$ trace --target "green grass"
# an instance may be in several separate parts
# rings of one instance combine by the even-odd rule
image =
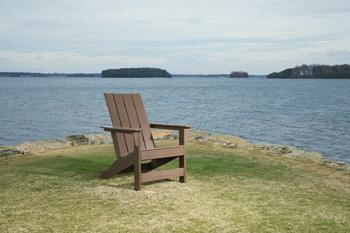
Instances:
[[[159,182],[143,186],[142,192],[133,191],[133,177],[129,175],[118,176],[109,180],[101,180],[97,178],[100,172],[109,166],[114,159],[114,153],[111,145],[77,147],[70,149],[54,151],[44,154],[0,160],[0,232],[169,232],[337,232],[350,232],[350,178],[349,174],[324,165],[285,159],[257,151],[234,150],[222,147],[199,144],[191,144],[188,149],[188,182],[184,184],[174,181]],[[177,165],[173,163],[169,167]]]

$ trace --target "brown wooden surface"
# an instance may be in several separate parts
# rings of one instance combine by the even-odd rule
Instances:
[[[140,128],[144,129],[143,130],[142,135],[143,133],[143,138],[145,145],[145,147],[141,149],[151,149],[155,148],[154,139],[153,141],[152,133],[150,127],[145,110],[142,102],[141,95],[137,94],[132,95],[132,96],[140,124]]]
[[[117,132],[122,133],[132,133],[142,131],[142,129],[140,128],[117,128],[105,126],[101,126],[101,128],[102,128],[106,131],[112,132],[113,133]]]
[[[145,173],[142,174],[141,177],[142,182],[148,182],[158,180],[174,178],[176,177],[183,176],[184,172],[184,169],[182,168],[178,168],[174,169],[161,171],[157,171]]]
[[[149,124],[147,118],[140,94],[117,94],[105,93],[105,96],[113,127],[103,127],[105,131],[111,132],[117,159],[108,169],[101,174],[101,178],[109,178],[117,174],[132,171],[134,172],[134,184],[135,190],[141,190],[141,183],[151,181],[179,177],[181,182],[185,182],[186,172],[186,143],[190,126],[178,125],[156,124],[157,123]],[[179,130],[179,146],[163,148],[155,148],[151,127],[155,128],[166,129]],[[170,170],[151,172],[153,170],[177,158],[179,158],[179,168]],[[146,160],[152,160],[148,163],[141,163]]]
[[[125,137],[123,133],[114,133],[113,135],[112,133],[113,142],[115,146],[116,150],[116,154],[117,158],[120,158],[124,156],[129,154],[128,150],[127,150]],[[114,95],[106,94],[105,93],[105,97],[111,120],[114,127],[120,127],[121,125],[119,117],[115,103],[113,96]]]
[[[141,149],[152,149],[155,147],[150,128],[144,108],[140,94],[116,94],[106,93],[105,96],[110,114],[112,120],[113,128],[127,128],[142,129]],[[121,157],[128,155],[132,153],[134,148],[134,142],[135,140],[132,135],[126,134],[122,134],[125,143],[119,143]],[[118,140],[122,140],[122,138],[117,136]],[[117,135],[121,134],[118,131]]]
[[[120,125],[112,125],[115,127],[132,128],[130,125],[129,121],[128,116],[123,98],[123,94],[114,94],[113,96],[120,120]],[[128,134],[124,134],[125,137],[127,150],[130,155],[133,152],[134,148],[134,140],[133,135]]]
[[[102,178],[106,179],[110,178],[116,174],[117,174],[123,170],[133,165],[134,163],[134,158],[131,156],[127,156],[114,161],[113,163],[110,168],[109,168],[103,172],[100,176],[100,178]]]
[[[179,156],[184,154],[184,147],[182,146],[174,146],[176,147],[158,148],[149,150],[141,151],[141,160],[149,160],[153,159],[170,157]]]
[[[186,129],[190,129],[192,127],[187,125],[182,125],[166,124],[154,123],[150,123],[150,127],[153,128],[161,129],[178,130],[186,128]]]
[[[141,190],[141,152],[141,138],[142,136],[141,132],[137,132],[139,133],[134,133],[133,136],[135,138],[134,159],[134,189],[137,191]]]
[[[179,182],[185,183],[186,181],[186,165],[187,167],[186,160],[186,144],[189,134],[189,129],[183,128],[184,129],[180,129],[179,134],[179,144],[183,146],[184,147],[184,151],[183,156],[179,157],[179,167],[184,169],[184,173],[182,177],[181,175],[179,179],[181,181]]]

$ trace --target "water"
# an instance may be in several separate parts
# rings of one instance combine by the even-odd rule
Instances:
[[[138,79],[65,78],[0,78],[0,145],[11,145],[31,140],[64,138],[66,135],[93,132],[103,132],[98,126],[111,124],[103,95],[104,92],[138,92],[142,94],[150,121],[164,123],[192,124],[196,129],[219,133],[227,133],[237,135],[255,142],[268,143],[286,144],[323,153],[327,157],[334,160],[350,162],[350,80],[285,80],[206,78]]]

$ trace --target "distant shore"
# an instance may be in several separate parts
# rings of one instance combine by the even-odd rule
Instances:
[[[307,65],[303,64],[305,65],[298,66],[291,68],[286,69],[279,72],[274,72],[268,75],[267,74],[267,78],[272,79],[350,79],[350,65],[345,64],[341,65],[336,65],[332,66],[328,65]]]
[[[99,73],[49,73],[31,72],[0,72],[0,77],[101,77],[101,74]]]
[[[100,73],[40,73],[20,72],[0,72],[0,78],[3,77],[21,77],[25,78],[30,77],[41,77],[45,78],[46,77],[50,78],[55,77],[65,77],[69,78],[90,77],[100,78],[102,77]],[[230,78],[230,74],[171,74],[172,79],[173,78]],[[266,75],[249,75],[248,78],[266,78]],[[125,78],[137,78],[139,77],[123,77]]]

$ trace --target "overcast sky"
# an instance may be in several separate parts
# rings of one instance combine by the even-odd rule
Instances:
[[[350,63],[350,0],[191,0],[102,0],[98,1],[94,0],[0,0],[0,71],[76,72],[98,72],[107,68],[130,67],[158,67],[167,69],[171,73],[227,73],[233,70],[243,70],[253,74],[264,74],[305,63],[336,64]]]

